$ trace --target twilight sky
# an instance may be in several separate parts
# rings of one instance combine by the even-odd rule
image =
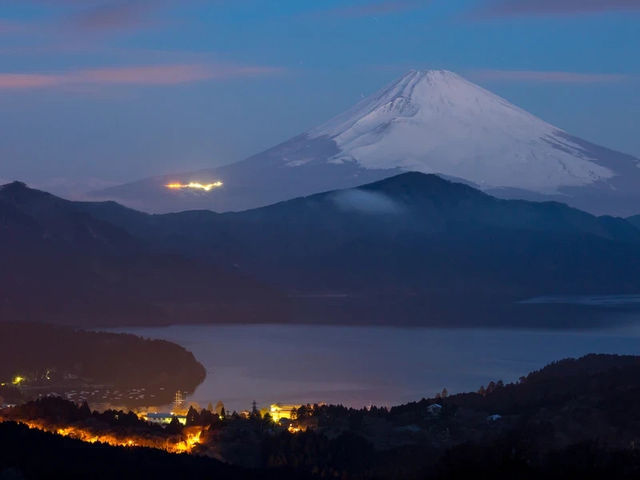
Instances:
[[[0,182],[17,179],[67,195],[151,175],[210,167],[239,160],[319,124],[411,69],[441,68],[453,70],[556,125],[586,139],[640,157],[640,0],[118,0],[0,0]]]

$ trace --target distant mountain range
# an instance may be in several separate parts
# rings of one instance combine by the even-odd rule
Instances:
[[[243,161],[211,169],[155,177],[91,193],[96,198],[113,199],[147,211],[162,212],[204,208],[221,212],[243,210],[325,191],[352,187],[386,178],[408,171],[439,174],[446,178],[460,181],[500,197],[536,200],[556,200],[596,214],[632,215],[640,211],[640,160],[587,142],[543,121],[503,99],[451,72],[443,71],[411,71],[397,81],[363,100],[351,109],[318,127]],[[187,189],[173,190],[165,188],[168,183],[210,182],[223,181],[223,186],[207,192]]]
[[[635,219],[597,217],[559,203],[498,199],[468,186],[421,173],[406,173],[357,188],[326,192],[243,212],[219,214],[204,210],[152,216],[111,202],[69,202],[14,182],[0,189],[0,247],[4,253],[0,267],[0,307],[5,314],[92,323],[164,323],[272,321],[409,324],[457,324],[522,322],[517,302],[534,296],[560,294],[640,294],[640,230]]]

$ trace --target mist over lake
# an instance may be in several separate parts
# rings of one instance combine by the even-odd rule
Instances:
[[[223,401],[228,410],[247,410],[254,399],[260,406],[278,402],[290,403],[323,402],[359,407],[370,405],[394,405],[432,396],[446,388],[451,393],[476,390],[481,386],[500,379],[508,383],[555,360],[595,353],[640,354],[640,327],[629,325],[605,329],[573,330],[445,329],[419,328],[267,325],[227,326],[209,325],[118,329],[141,336],[170,340],[188,348],[207,369],[207,377],[190,398],[204,406],[209,402]]]

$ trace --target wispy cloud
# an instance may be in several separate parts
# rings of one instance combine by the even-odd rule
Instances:
[[[511,70],[480,70],[469,72],[468,76],[476,80],[514,81],[519,82],[554,83],[579,84],[614,83],[627,80],[632,77],[626,74],[608,73],[585,73],[558,71]]]
[[[0,76],[0,89],[27,89],[40,88],[54,85],[56,84],[56,80],[55,76],[43,74],[25,74],[3,73]]]
[[[54,31],[62,31],[69,34],[106,33],[113,31],[142,28],[147,27],[156,23],[154,16],[158,11],[178,5],[188,0],[166,0],[22,0],[26,3],[31,3],[39,7],[46,7],[45,11],[51,14],[32,26],[40,29],[44,27]]]
[[[243,77],[252,77],[273,74],[283,71],[277,67],[261,66],[189,64],[173,64],[171,65],[149,65],[87,69],[71,71],[60,73],[0,73],[0,89],[27,90],[42,88],[80,85],[96,86],[105,85],[175,85],[210,80],[216,80]]]
[[[158,4],[153,4],[144,0],[132,1],[112,1],[106,2],[84,9],[73,15],[65,23],[82,31],[101,31],[116,30],[126,28],[137,27],[148,21],[148,15],[152,9],[157,8]],[[164,2],[159,1],[160,4]]]
[[[331,16],[353,18],[389,15],[419,9],[424,7],[431,2],[428,0],[383,0],[385,1],[371,2],[362,4],[339,7],[327,10],[321,13]]]
[[[609,11],[625,11],[640,10],[640,0],[493,0],[487,5],[481,8],[476,12],[481,16],[507,16],[530,15],[565,15],[602,12]]]

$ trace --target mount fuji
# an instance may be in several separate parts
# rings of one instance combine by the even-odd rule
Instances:
[[[500,197],[536,200],[557,200],[596,214],[632,215],[640,212],[640,159],[599,146],[573,136],[452,72],[433,71],[410,71],[398,80],[322,125],[243,161],[207,170],[155,177],[91,193],[91,197],[115,199],[130,206],[156,212],[203,208],[219,211],[243,210],[324,191],[353,187],[409,171],[432,173],[463,182]],[[172,190],[166,188],[167,183],[204,183],[223,181],[223,186],[210,191]]]

